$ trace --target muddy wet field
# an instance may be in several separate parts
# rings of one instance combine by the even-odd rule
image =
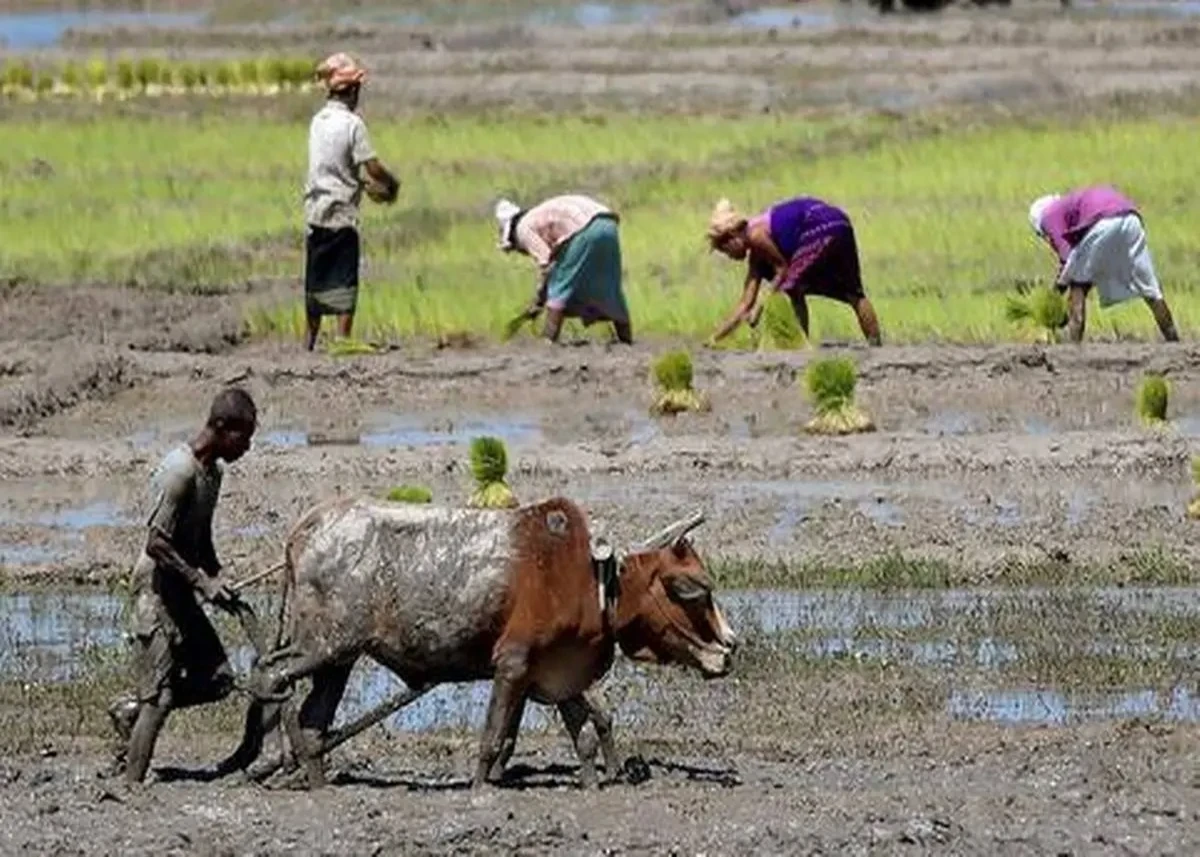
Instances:
[[[712,399],[711,413],[652,418],[649,361],[672,343],[656,340],[634,346],[424,343],[364,356],[305,355],[297,343],[246,339],[247,308],[296,297],[296,282],[257,282],[213,296],[85,284],[66,290],[9,281],[0,275],[0,853],[40,855],[732,854],[1200,854],[1200,596],[1190,463],[1200,437],[1200,344],[1131,344],[861,347],[856,341],[789,353],[695,352],[696,386]],[[472,489],[466,447],[481,433],[507,442],[512,490],[526,503],[562,493],[585,506],[596,528],[621,545],[698,508],[709,515],[696,537],[741,643],[732,675],[715,681],[618,662],[599,690],[614,715],[622,770],[617,781],[589,794],[577,790],[575,757],[554,713],[531,704],[508,783],[477,794],[468,788],[488,687],[444,687],[332,754],[333,786],[319,793],[209,779],[208,767],[234,745],[244,699],[173,717],[156,754],[153,782],[130,790],[109,776],[105,703],[126,684],[123,581],[144,537],[149,471],[201,425],[211,395],[225,383],[243,384],[259,402],[261,426],[252,452],[227,471],[214,539],[231,575],[242,578],[278,561],[289,525],[317,499],[382,495],[402,482],[428,485],[438,503],[462,504]],[[211,52],[350,47],[378,71],[378,112],[511,106],[780,109],[797,106],[896,110],[963,103],[1009,110],[1098,96],[1141,110],[1129,93],[1190,96],[1200,58],[1196,4],[1121,4],[1121,16],[1087,3],[1065,18],[1032,0],[1001,12],[959,9],[883,22],[861,4],[562,6],[499,22],[479,13],[446,24],[434,14],[248,26],[161,19],[175,30],[147,30],[145,19],[103,19],[123,32],[63,35],[76,18],[0,19],[10,49],[55,52],[114,46]],[[841,439],[804,434],[812,410],[801,387],[806,362],[829,353],[852,353],[859,367],[858,399],[878,430]],[[1150,430],[1134,416],[1134,391],[1146,372],[1162,372],[1172,385],[1168,427]],[[366,663],[355,671],[339,721],[355,716],[394,693],[399,682]],[[235,624],[216,616],[239,670],[250,660]],[[275,612],[271,585],[251,596],[264,616]]]
[[[478,853],[763,853],[1188,854],[1199,845],[1196,656],[1200,611],[1193,569],[1190,458],[1200,411],[1194,345],[824,348],[852,352],[860,367],[859,399],[879,430],[847,438],[816,438],[801,431],[811,412],[798,378],[815,353],[697,353],[696,386],[711,395],[712,413],[654,419],[647,363],[664,345],[416,347],[353,358],[303,354],[294,343],[240,343],[229,298],[185,299],[212,327],[173,326],[183,299],[130,297],[102,336],[42,321],[36,337],[5,349],[0,555],[10,592],[3,605],[0,712],[9,752],[0,768],[4,853],[339,854]],[[601,529],[623,542],[696,507],[710,514],[696,541],[723,581],[725,605],[744,641],[738,675],[715,681],[620,662],[601,690],[616,716],[620,754],[646,763],[649,779],[578,793],[570,747],[552,715],[532,705],[509,787],[478,795],[466,788],[488,689],[482,685],[444,688],[333,755],[336,784],[321,794],[205,780],[205,768],[231,746],[242,700],[174,720],[156,758],[155,782],[132,792],[107,777],[102,703],[123,685],[121,581],[139,545],[149,468],[199,425],[209,395],[227,381],[244,384],[260,403],[262,427],[251,454],[229,470],[215,539],[235,576],[277,561],[288,525],[313,500],[339,494],[380,495],[403,481],[429,484],[438,502],[461,504],[471,488],[465,453],[471,436],[492,433],[509,443],[512,488],[525,501],[562,493],[581,501]],[[1169,430],[1147,430],[1133,416],[1133,388],[1146,371],[1164,371],[1174,387]],[[360,667],[339,720],[351,717],[393,693],[394,678]],[[38,299],[11,293],[3,312],[14,319]],[[228,622],[224,633],[244,669],[249,655]],[[951,571],[949,579],[919,577],[925,559]],[[255,596],[264,615],[273,612],[268,588]],[[159,319],[159,340],[146,340],[146,319]]]

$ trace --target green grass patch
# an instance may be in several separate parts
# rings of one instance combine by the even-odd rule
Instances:
[[[1030,233],[1024,218],[1030,198],[1095,180],[1092,164],[1107,164],[1106,177],[1142,204],[1151,248],[1181,330],[1200,325],[1200,296],[1194,235],[1200,227],[1200,195],[1193,167],[1194,123],[1186,118],[1126,119],[1072,117],[1071,122],[941,128],[920,118],[811,120],[779,115],[734,118],[615,114],[558,117],[488,114],[372,122],[373,142],[404,182],[396,207],[365,206],[363,286],[355,328],[372,341],[464,331],[494,339],[535,290],[535,269],[496,252],[490,205],[502,193],[527,204],[570,188],[597,194],[621,212],[626,291],[637,331],[646,336],[704,338],[732,307],[740,291],[744,268],[707,250],[703,228],[713,200],[726,195],[750,213],[791,194],[815,194],[845,207],[855,220],[865,282],[888,340],[973,342],[1044,339],[1044,325],[1012,323],[1008,298],[1019,283],[1049,283],[1056,272],[1054,256]],[[255,279],[295,279],[297,300],[249,318],[252,333],[295,337],[303,329],[301,203],[307,120],[234,120],[205,107],[181,116],[96,115],[89,119],[9,117],[0,128],[0,169],[6,188],[0,207],[0,268],[19,279],[51,283],[109,282],[217,291]],[[1159,334],[1143,305],[1131,303],[1089,315],[1089,338],[1154,339]],[[809,301],[813,341],[860,339],[853,313],[834,301]],[[742,329],[729,340],[735,348],[754,345],[755,332]]]
[[[986,565],[972,566],[896,553],[873,557],[858,563],[830,563],[810,560],[791,561],[760,558],[710,557],[706,562],[721,589],[763,588],[790,589],[860,587],[879,590],[906,589],[930,589],[984,585],[996,587],[1077,585],[1195,585],[1200,579],[1189,563],[1161,551],[1144,551],[1107,563],[1049,559],[1033,561],[1008,558]]]

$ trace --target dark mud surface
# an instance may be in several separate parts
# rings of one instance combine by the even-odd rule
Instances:
[[[1109,854],[1193,854],[1200,846],[1200,761],[1196,728],[1125,723],[1063,730],[1010,730],[970,725],[886,735],[835,748],[791,740],[756,749],[623,740],[621,752],[637,752],[649,763],[650,779],[638,786],[620,782],[589,795],[577,791],[564,740],[529,741],[518,753],[510,785],[476,794],[466,787],[473,741],[382,744],[336,760],[336,784],[319,794],[180,780],[159,782],[133,792],[100,777],[102,758],[79,750],[59,756],[9,758],[0,763],[0,797],[6,810],[0,845],[4,854],[349,854],[546,853],[593,854],[865,854],[934,853],[982,855]],[[192,769],[209,761],[188,756],[196,747],[163,742],[164,763]]]

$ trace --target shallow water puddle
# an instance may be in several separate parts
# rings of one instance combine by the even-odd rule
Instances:
[[[117,26],[175,28],[197,26],[205,16],[198,13],[162,13],[125,11],[77,10],[39,13],[12,13],[0,14],[0,45],[10,50],[27,50],[47,47],[57,44],[68,29],[104,28]]]
[[[929,590],[886,592],[859,590],[734,590],[719,595],[731,625],[754,648],[801,655],[815,660],[848,658],[931,668],[946,676],[948,716],[1012,722],[1064,723],[1083,718],[1159,715],[1179,719],[1200,720],[1200,697],[1182,685],[1165,696],[1142,690],[1068,692],[1052,687],[1033,689],[1003,686],[1002,669],[1020,663],[1031,640],[1005,638],[1004,623],[997,623],[995,632],[978,634],[964,630],[964,623],[987,630],[1000,614],[1023,616],[1033,623],[1063,621],[1062,638],[1078,650],[1105,657],[1155,659],[1173,663],[1200,657],[1200,646],[1193,642],[1162,646],[1133,643],[1098,633],[1082,641],[1070,618],[1072,609],[1061,590],[1032,588],[1017,590]],[[98,656],[111,657],[124,640],[123,600],[109,594],[41,594],[0,596],[0,680],[59,682],[79,680]],[[394,727],[407,730],[479,728],[485,715],[490,684],[478,682],[440,687],[388,720]],[[1200,588],[1115,588],[1078,590],[1091,609],[1110,615],[1200,618]],[[619,718],[626,721],[672,706],[672,693],[653,673],[618,659],[605,691]],[[364,659],[351,679],[338,721],[355,717],[398,692],[403,685],[390,673]],[[248,670],[251,653],[236,630],[222,631],[237,669]],[[526,711],[526,725],[545,726],[558,718],[550,708],[531,704]],[[275,597],[258,595],[251,599],[261,616],[274,616]],[[1063,605],[1061,616],[1042,604]],[[1002,686],[987,689],[989,675]]]
[[[344,430],[310,430],[294,426],[280,426],[262,429],[255,435],[253,443],[257,448],[290,449],[309,446],[354,445],[393,447],[421,447],[445,444],[468,443],[476,436],[492,435],[512,444],[539,442],[543,436],[539,417],[522,414],[494,415],[470,415],[457,419],[435,419],[394,414],[377,414],[366,417],[363,428],[349,426]],[[139,449],[185,442],[194,432],[194,427],[165,425],[131,434],[127,440]]]
[[[66,506],[51,510],[26,513],[10,509],[0,509],[0,525],[31,525],[55,528],[78,532],[93,527],[119,527],[132,523],[131,519],[112,501],[104,500],[94,500],[78,506]]]
[[[961,719],[976,719],[1011,724],[1048,724],[1063,725],[1094,720],[1151,717],[1174,721],[1200,722],[1200,694],[1183,686],[1176,686],[1166,695],[1152,689],[1122,692],[1070,694],[1044,689],[1004,690],[959,690],[952,692],[946,707],[947,715]]]
[[[937,436],[955,436],[980,433],[996,430],[990,427],[996,415],[971,411],[943,410],[935,413],[926,419],[923,425],[924,433]],[[1016,420],[1012,429],[1033,436],[1050,436],[1063,430],[1044,418],[1035,416],[1025,416]]]
[[[1072,7],[1088,13],[1112,15],[1158,15],[1168,17],[1180,17],[1184,18],[1200,16],[1200,0],[1121,0],[1121,2],[1097,2],[1097,0],[1075,0]]]

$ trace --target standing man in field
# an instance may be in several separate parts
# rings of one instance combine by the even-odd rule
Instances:
[[[618,228],[619,216],[603,203],[584,195],[572,194],[552,197],[527,210],[506,199],[499,200],[494,211],[499,230],[499,249],[505,252],[520,252],[532,258],[539,268],[539,287],[531,304],[514,322],[534,319],[545,309],[544,337],[551,343],[558,342],[563,318],[576,316],[586,326],[598,321],[612,322],[618,342],[632,344],[631,322],[622,287],[622,261]]]
[[[248,393],[238,388],[226,388],[213,399],[206,424],[189,444],[179,446],[164,458],[151,478],[155,504],[149,519],[146,543],[132,573],[135,695],[122,696],[108,710],[121,744],[116,756],[130,784],[143,781],[159,734],[170,711],[222,700],[233,690],[233,673],[217,634],[196,598],[229,610],[238,598],[224,583],[212,539],[212,520],[222,482],[222,462],[237,462],[249,448],[257,423],[256,406]]]
[[[1150,309],[1165,341],[1179,341],[1171,312],[1165,300],[1154,269],[1141,216],[1135,203],[1109,185],[1083,187],[1063,195],[1045,195],[1034,201],[1029,209],[1029,220],[1034,232],[1051,246],[1061,262],[1055,286],[1068,294],[1068,339],[1080,343],[1084,332],[1086,296],[1093,286],[1097,287],[1100,306],[1105,308],[1140,296]]]
[[[313,351],[323,316],[337,315],[339,336],[349,337],[357,304],[360,259],[359,208],[364,187],[372,200],[388,205],[396,200],[400,182],[381,164],[370,142],[365,123],[356,111],[366,71],[346,53],[335,53],[319,64],[315,72],[326,88],[328,99],[310,123],[308,175],[304,195],[306,233],[305,291],[307,326],[306,348]],[[368,181],[364,183],[360,171],[365,171]]]

